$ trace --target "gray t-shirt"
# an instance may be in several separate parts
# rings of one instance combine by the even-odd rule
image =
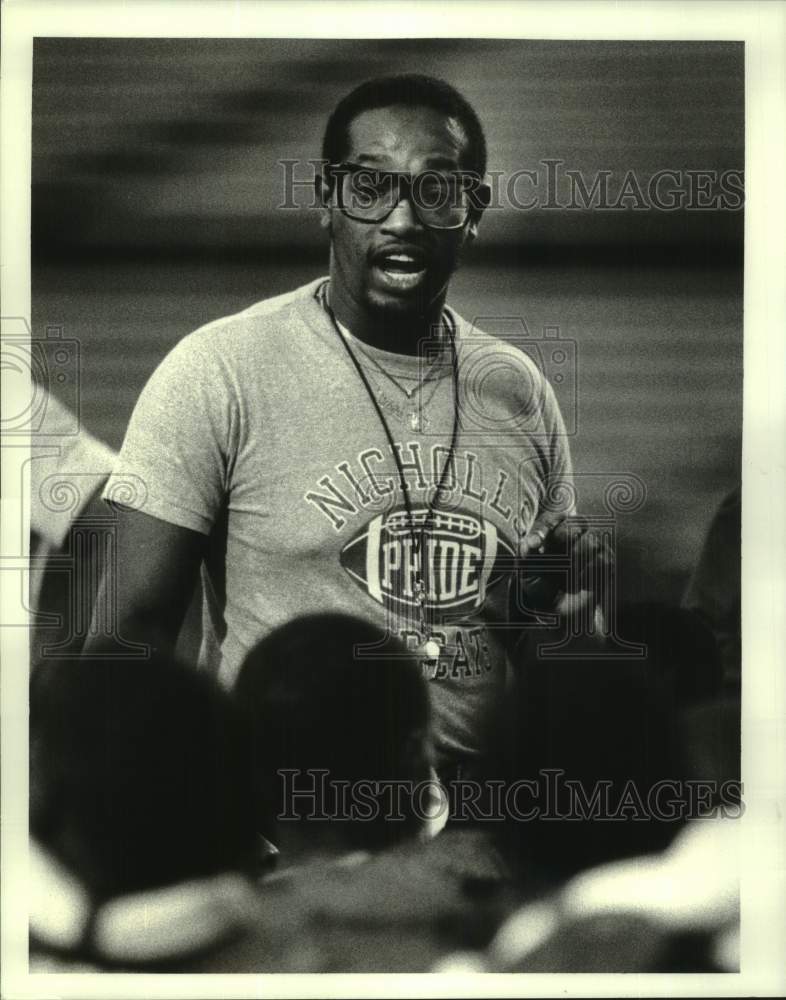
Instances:
[[[202,580],[205,584],[204,635],[201,659],[231,686],[248,651],[271,629],[301,614],[329,611],[359,615],[390,628],[413,649],[424,639],[421,608],[414,592],[416,559],[399,475],[384,428],[341,338],[318,296],[326,278],[320,280],[207,325],[181,340],[155,371],[139,398],[107,494],[122,489],[122,479],[130,475],[145,484],[130,504],[154,517],[211,536]],[[510,561],[535,517],[549,502],[550,488],[572,474],[564,426],[552,390],[533,361],[522,352],[475,329],[452,312],[459,370],[459,434],[443,485],[442,500],[423,544],[426,610],[432,635],[442,648],[440,659],[422,661],[431,693],[439,765],[484,753],[490,744],[506,675],[505,637]],[[448,457],[456,408],[451,351],[437,348],[431,362],[377,350],[348,338],[381,407],[400,458],[416,524],[421,524]]]

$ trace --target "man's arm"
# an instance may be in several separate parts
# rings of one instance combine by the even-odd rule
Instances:
[[[181,626],[194,590],[200,565],[204,555],[206,536],[196,531],[175,525],[135,510],[117,508],[117,545],[115,557],[105,570],[89,636],[85,646],[85,653],[114,653],[131,643],[145,644],[154,652],[173,655]],[[116,599],[116,614],[107,619],[107,613]],[[107,621],[115,621],[109,635]]]
[[[117,549],[97,604],[86,653],[115,651],[123,656],[140,655],[139,648],[129,649],[128,643],[140,643],[166,655],[172,653],[195,586],[206,544],[229,489],[228,472],[237,448],[236,432],[240,422],[235,385],[219,343],[208,326],[183,338],[156,368],[140,394],[104,496],[117,514]]]

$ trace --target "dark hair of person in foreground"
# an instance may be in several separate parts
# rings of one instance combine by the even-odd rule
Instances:
[[[512,733],[511,778],[537,781],[537,817],[526,821],[511,820],[507,823],[510,845],[524,864],[549,873],[556,883],[594,865],[664,849],[682,827],[682,820],[647,811],[649,798],[660,782],[681,779],[684,773],[683,750],[677,712],[663,683],[646,660],[580,658],[551,660],[533,657],[520,671],[512,706],[518,721]]]
[[[30,706],[30,822],[32,835],[79,879],[96,901],[225,871],[252,871],[257,841],[250,792],[250,762],[246,732],[233,700],[209,677],[161,658],[145,661],[107,659],[42,662],[32,674]]]
[[[337,614],[321,614],[294,620],[272,632],[249,653],[240,671],[234,693],[252,725],[253,753],[261,832],[282,847],[282,838],[304,838],[318,848],[327,845],[349,849],[375,849],[400,841],[416,832],[421,823],[406,793],[401,795],[394,811],[390,807],[390,783],[400,781],[416,785],[429,779],[429,696],[417,665],[401,644],[360,619]],[[349,816],[335,783],[348,782],[350,807],[359,782],[380,783],[379,795],[364,793],[364,802],[374,800],[373,817],[364,804],[362,818]],[[292,787],[314,793],[296,799],[287,793]],[[287,821],[276,819],[283,813],[297,818]],[[297,773],[289,778],[280,773],[285,770]],[[324,784],[318,772],[326,772]]]

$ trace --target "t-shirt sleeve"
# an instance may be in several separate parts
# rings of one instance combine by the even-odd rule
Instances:
[[[568,516],[576,513],[576,495],[568,434],[554,391],[548,380],[543,378],[543,422],[545,434],[545,446],[546,472],[539,513],[549,509]]]
[[[159,365],[142,392],[133,413],[120,454],[103,494],[104,498],[138,510],[164,521],[209,535],[227,492],[227,471],[230,466],[236,417],[236,404],[230,380],[215,345],[219,332],[208,334],[200,330],[181,341]]]

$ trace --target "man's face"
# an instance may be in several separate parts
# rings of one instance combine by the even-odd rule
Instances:
[[[445,294],[450,277],[457,266],[462,246],[476,235],[477,219],[458,230],[438,230],[427,228],[421,223],[408,199],[404,197],[385,220],[371,223],[351,219],[336,208],[334,191],[330,203],[324,210],[323,221],[331,233],[332,277],[339,285],[338,294],[351,300],[355,308],[367,312],[388,311],[400,313],[426,314],[431,304]],[[463,169],[467,141],[459,122],[431,109],[419,107],[391,106],[362,112],[350,124],[345,160],[380,170],[417,174],[426,170],[450,172]]]

